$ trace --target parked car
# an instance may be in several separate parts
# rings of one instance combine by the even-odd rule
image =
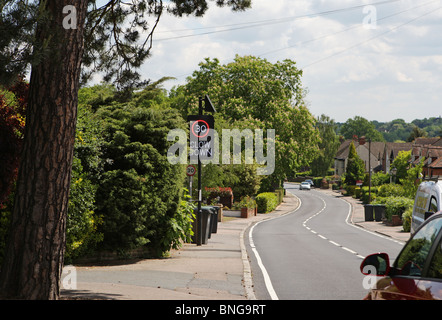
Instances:
[[[305,181],[309,183],[310,183],[311,187],[314,187],[314,182],[310,179],[306,179]]]
[[[412,235],[422,223],[430,216],[436,212],[442,210],[442,181],[423,181],[419,186],[416,195],[412,213],[411,228]]]
[[[300,187],[300,190],[310,190],[311,188],[311,186],[309,182],[303,181],[305,182],[301,182],[299,189]]]
[[[423,300],[442,299],[442,211],[434,214],[430,217],[418,228],[405,245],[394,262],[393,266],[390,266],[389,257],[387,253],[378,253],[367,256],[363,261],[360,267],[361,271],[364,275],[383,277],[378,280],[365,298],[368,300]]]

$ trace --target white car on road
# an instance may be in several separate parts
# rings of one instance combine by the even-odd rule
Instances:
[[[305,181],[301,183],[299,189],[300,187],[300,190],[306,189],[304,190],[310,190],[311,188],[311,184],[308,182]]]

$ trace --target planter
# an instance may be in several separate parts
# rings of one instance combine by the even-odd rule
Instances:
[[[255,215],[255,208],[247,208],[243,207],[242,209],[241,207],[241,218],[248,218],[254,215]]]
[[[392,221],[391,221],[393,226],[398,226],[402,225],[403,222],[402,221],[401,217],[398,215],[392,215]]]

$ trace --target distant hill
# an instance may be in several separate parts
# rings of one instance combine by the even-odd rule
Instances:
[[[439,117],[434,117],[414,120],[410,123],[405,122],[403,119],[396,119],[389,122],[385,122],[371,121],[371,122],[379,132],[381,132],[386,142],[404,141],[406,142],[410,137],[414,129],[416,133],[415,127],[419,128],[418,132],[422,133],[428,137],[437,137],[442,136],[442,119],[439,115]],[[344,123],[337,123],[338,128]]]

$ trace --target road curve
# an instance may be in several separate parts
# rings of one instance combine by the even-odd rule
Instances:
[[[249,228],[247,245],[251,262],[255,292],[257,299],[274,299],[289,300],[302,299],[325,300],[335,299],[344,300],[354,299],[358,300],[364,297],[368,290],[363,287],[364,276],[359,271],[360,263],[365,256],[372,253],[382,251],[388,253],[393,262],[402,247],[400,243],[365,231],[348,222],[351,208],[347,202],[339,198],[316,191],[299,190],[297,185],[287,185],[286,190],[300,199],[300,206],[295,212],[278,218],[263,221]]]

